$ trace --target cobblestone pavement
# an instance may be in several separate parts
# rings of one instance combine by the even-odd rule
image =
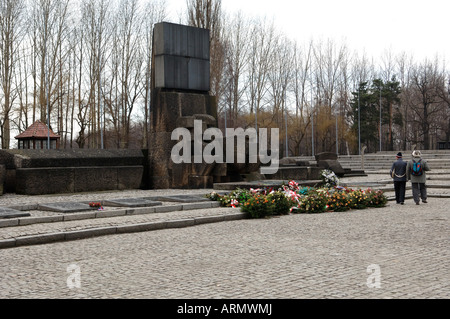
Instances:
[[[261,220],[241,220],[202,225],[193,227],[100,237],[82,240],[13,248],[0,250],[0,298],[154,298],[158,299],[193,298],[217,298],[221,299],[258,298],[272,299],[283,298],[307,299],[312,298],[450,298],[450,276],[448,267],[450,260],[449,211],[450,199],[430,198],[429,203],[417,206],[410,199],[404,207],[391,203],[386,208],[314,215],[293,215]],[[206,210],[211,214],[218,212],[217,208]]]

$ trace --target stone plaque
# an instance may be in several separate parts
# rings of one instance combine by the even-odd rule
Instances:
[[[94,210],[93,209],[95,208],[90,207],[89,204],[77,202],[59,202],[61,203],[40,204],[39,207],[40,210],[56,212],[65,213],[69,213]]]
[[[155,57],[154,61],[155,77],[155,88],[175,89],[199,91],[210,91],[210,38],[209,30],[200,28],[164,22],[155,24],[154,31],[154,47]]]
[[[160,196],[152,197],[156,200],[162,201],[165,202],[172,202],[189,203],[193,203],[206,201],[210,201],[209,199],[200,195],[171,195],[169,196]]]
[[[162,203],[157,201],[155,201],[149,198],[127,198],[123,199],[116,199],[105,201],[105,206],[127,207],[149,207],[158,206],[162,205]]]
[[[31,216],[29,213],[25,212],[23,212],[6,207],[0,207],[0,219],[16,218],[21,217],[27,217]]]

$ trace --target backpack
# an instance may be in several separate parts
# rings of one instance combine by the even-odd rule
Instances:
[[[422,176],[423,172],[423,167],[420,159],[418,162],[414,162],[413,160],[413,164],[411,170],[411,174],[414,176]]]

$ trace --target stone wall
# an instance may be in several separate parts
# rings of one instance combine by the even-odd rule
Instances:
[[[144,156],[141,150],[88,150],[81,149],[77,150],[0,150],[0,165],[4,165],[6,170],[4,185],[5,192],[15,193],[27,195],[35,195],[113,190],[137,189],[141,188],[144,169]]]

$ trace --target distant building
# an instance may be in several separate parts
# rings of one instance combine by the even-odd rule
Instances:
[[[51,130],[48,129],[47,125],[38,120],[24,131],[23,133],[15,137],[18,141],[18,149],[47,149],[48,141],[48,137],[50,137],[50,149],[59,149],[60,136],[56,134]]]

